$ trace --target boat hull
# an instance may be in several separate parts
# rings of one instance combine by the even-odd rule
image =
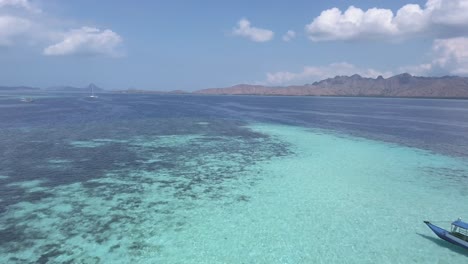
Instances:
[[[433,224],[427,221],[424,221],[425,224],[440,238],[446,241],[451,243],[462,247],[466,249],[468,249],[468,242],[461,239],[453,235],[448,231]]]

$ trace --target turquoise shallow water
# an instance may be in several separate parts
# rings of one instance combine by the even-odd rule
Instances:
[[[245,128],[262,136],[245,138],[234,135],[178,134],[159,136],[136,136],[125,139],[101,138],[68,141],[69,146],[78,150],[104,148],[109,145],[126,148],[135,153],[139,166],[122,166],[106,171],[104,176],[47,188],[47,178],[10,183],[32,195],[39,192],[49,194],[37,201],[22,201],[10,206],[0,217],[0,225],[16,233],[15,238],[0,244],[0,263],[146,263],[462,263],[468,260],[467,253],[436,238],[421,220],[450,220],[468,213],[466,181],[467,164],[465,160],[433,153],[429,151],[339,134],[331,131],[265,123],[251,123]],[[46,164],[59,171],[70,169],[70,160],[50,158]],[[168,155],[168,149],[181,148],[176,155]],[[209,120],[198,124],[210,127]],[[8,179],[9,175],[2,175],[0,181]]]

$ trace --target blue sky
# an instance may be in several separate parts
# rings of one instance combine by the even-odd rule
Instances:
[[[409,0],[349,1],[345,0],[325,1],[202,1],[44,0],[0,0],[0,85],[26,85],[42,87],[61,85],[84,86],[91,82],[107,89],[123,89],[132,88],[162,90],[193,90],[212,87],[223,87],[241,83],[273,85],[303,84],[338,75],[360,74],[367,77],[388,76],[404,72],[426,76],[455,75],[468,76],[468,0]]]

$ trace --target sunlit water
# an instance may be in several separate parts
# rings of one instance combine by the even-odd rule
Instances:
[[[446,227],[449,221],[461,216],[468,218],[468,101],[352,98],[161,96],[103,95],[97,100],[88,100],[79,96],[45,97],[24,105],[14,97],[2,98],[0,117],[0,263],[462,263],[468,261],[468,252],[436,238],[421,221],[433,220]]]

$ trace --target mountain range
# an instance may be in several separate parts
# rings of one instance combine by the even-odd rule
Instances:
[[[43,89],[43,91],[51,91],[89,93],[93,90],[96,92],[106,92],[130,94],[190,94],[213,95],[273,95],[296,96],[362,96],[385,97],[413,97],[436,98],[468,98],[468,78],[455,76],[431,77],[425,77],[413,76],[407,73],[404,73],[387,78],[380,76],[376,78],[367,78],[356,74],[351,76],[338,76],[309,84],[285,86],[271,86],[243,84],[222,88],[213,88],[205,89],[189,92],[180,90],[166,91],[133,89],[114,91],[107,91],[99,87],[92,83],[87,86],[82,88],[69,86],[60,86]],[[41,91],[41,88],[36,88],[24,86],[11,87],[9,86],[0,86],[0,91]]]
[[[94,90],[94,92],[101,92],[106,91],[93,83],[90,83],[88,86],[84,87],[63,86],[58,86],[46,88],[45,90],[51,91],[70,92],[84,92],[88,93]]]
[[[39,91],[42,89],[38,88],[25,86],[0,86],[0,91]]]
[[[388,97],[425,97],[448,98],[468,98],[468,78],[464,77],[451,76],[437,77],[418,77],[406,73],[387,78],[380,76],[376,78],[366,78],[356,74],[351,76],[338,76],[309,84],[278,87],[242,84],[224,88],[214,88],[195,91],[196,94],[241,95],[284,95],[307,96],[365,96]]]

